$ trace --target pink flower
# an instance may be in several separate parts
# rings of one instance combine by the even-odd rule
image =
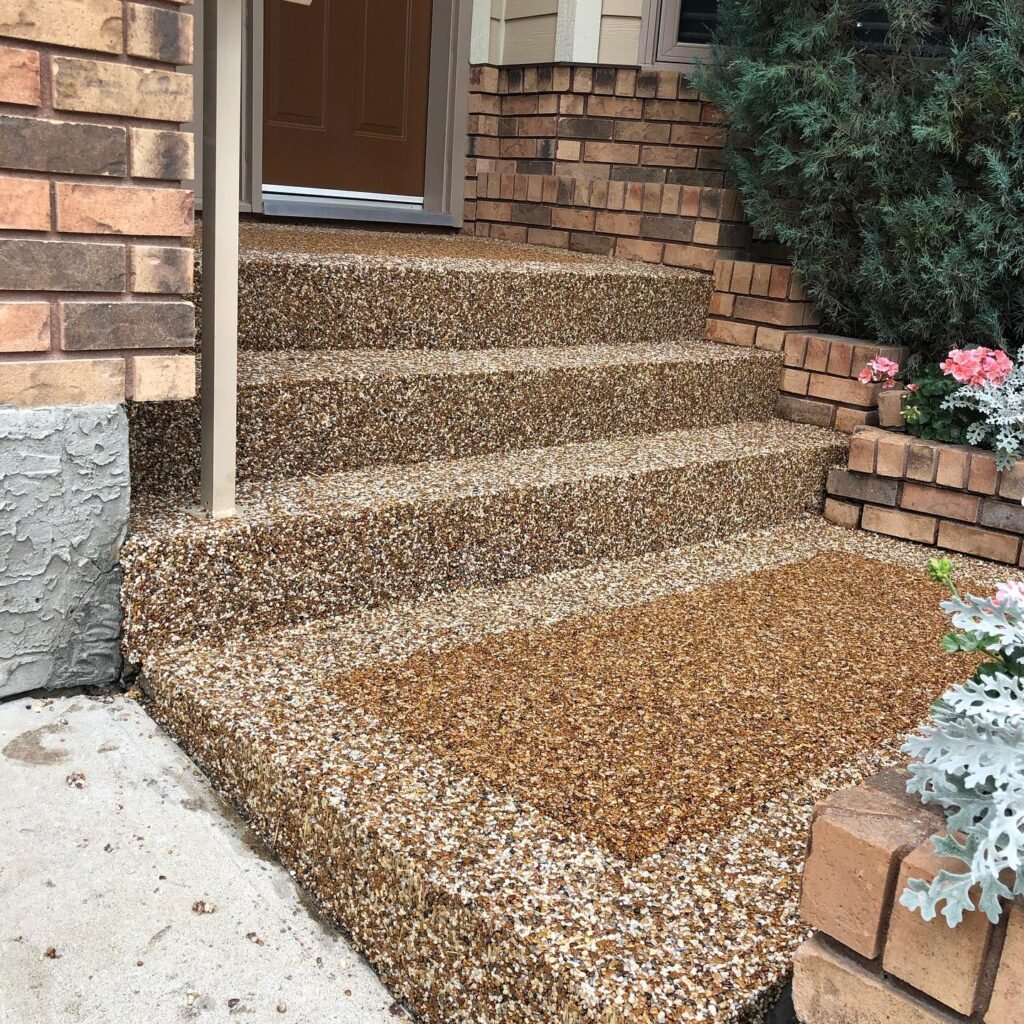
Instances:
[[[920,385],[915,383],[908,383],[905,387],[906,391],[915,392],[920,389]]]
[[[1003,583],[998,586],[994,597],[992,600],[994,604],[999,605],[1006,601],[1019,604],[1024,605],[1024,582],[1009,581]]]
[[[969,349],[954,349],[950,351],[947,359],[939,365],[945,375],[951,376],[960,383],[978,387],[990,384],[997,386],[1002,384],[1013,370],[1013,364],[1004,351],[983,347],[977,347]]]
[[[857,380],[863,384],[882,383],[883,388],[891,388],[895,386],[895,379],[900,369],[899,364],[883,356],[878,356],[868,362],[858,375]]]

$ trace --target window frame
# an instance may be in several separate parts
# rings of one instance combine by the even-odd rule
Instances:
[[[677,41],[678,28],[683,0],[644,0],[641,25],[640,56],[643,66],[656,69],[673,70],[694,66],[698,58],[705,59],[711,50],[709,44],[681,43]]]

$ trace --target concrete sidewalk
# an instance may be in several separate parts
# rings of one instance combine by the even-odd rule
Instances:
[[[114,694],[16,698],[0,704],[0,1020],[5,1024],[162,1024],[174,1021],[244,1021],[254,1024],[383,1024],[406,1016],[370,968],[338,934],[311,914],[293,880],[214,793],[197,768],[134,700]]]

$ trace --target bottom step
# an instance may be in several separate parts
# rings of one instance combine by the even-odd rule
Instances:
[[[154,715],[171,729],[415,1013],[433,1022],[760,1021],[786,984],[792,952],[806,931],[795,919],[800,867],[811,808],[822,795],[894,760],[898,742],[965,665],[941,653],[941,589],[926,578],[921,549],[804,521],[722,542],[473,589],[226,641],[150,652],[144,667]],[[981,588],[1005,571],[966,560],[959,574]],[[879,636],[901,638],[898,658]]]

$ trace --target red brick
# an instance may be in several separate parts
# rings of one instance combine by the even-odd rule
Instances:
[[[659,99],[647,99],[644,106],[644,120],[684,121],[697,122],[700,116],[700,103],[696,102]]]
[[[769,297],[783,299],[787,297],[790,281],[790,277],[791,273],[790,268],[776,265],[772,267],[769,289]]]
[[[143,236],[167,236],[190,237],[193,229],[192,192],[185,190],[166,188],[124,187],[62,182],[55,184],[57,203],[57,226],[59,230],[74,233],[132,234]]]
[[[554,208],[551,214],[551,221],[552,227],[571,230],[593,231],[595,223],[595,214],[593,210],[568,209]]]
[[[879,533],[928,545],[935,544],[937,520],[933,517],[866,505],[862,519],[862,528],[867,531]]]
[[[957,1012],[968,1015],[974,1012],[981,974],[992,933],[992,925],[981,911],[968,912],[956,928],[950,928],[941,915],[926,922],[919,913],[896,904],[891,913],[883,960],[884,970]],[[937,857],[931,840],[927,840],[905,859],[901,866],[897,888],[902,892],[910,878],[931,881],[942,867],[958,873],[963,866],[954,860]]]
[[[567,248],[569,244],[569,236],[568,232],[538,227],[528,227],[527,243],[556,248]]]
[[[735,297],[732,293],[719,291],[713,293],[708,309],[710,315],[725,317],[731,317],[735,303]]]
[[[825,499],[824,508],[824,518],[832,523],[846,528],[855,529],[859,528],[862,506],[858,504],[839,500],[830,497]]]
[[[663,243],[629,238],[619,238],[616,243],[615,256],[653,263],[660,263],[663,255]]]
[[[14,177],[0,177],[0,229],[39,231],[46,231],[51,227],[50,204],[50,185],[46,180]]]
[[[736,261],[733,265],[733,270],[730,290],[737,294],[748,294],[754,270],[754,264],[748,262]]]
[[[986,1024],[1024,1024],[1024,903],[1018,902],[1010,909],[1004,942],[991,999],[984,1019]]]
[[[669,244],[665,246],[664,262],[668,265],[709,272],[714,265],[716,254],[715,249],[691,245],[677,244]]]
[[[908,449],[907,465],[905,474],[908,479],[929,483],[934,480],[937,460],[937,449],[934,444],[927,442],[912,442]]]
[[[756,347],[766,351],[781,352],[785,341],[785,332],[781,330],[763,325],[758,325],[756,333],[755,342]]]
[[[45,302],[0,302],[0,352],[9,353],[47,351],[50,347],[50,305]]]
[[[977,521],[980,508],[980,497],[941,487],[934,487],[908,481],[904,486],[900,503],[903,508],[944,518],[960,520],[972,523]]]
[[[640,99],[598,95],[591,95],[587,102],[587,114],[591,116],[625,118],[638,122],[642,116],[644,102]]]
[[[957,1024],[958,1018],[906,991],[896,988],[820,938],[816,936],[802,943],[794,957],[793,1000],[798,1019],[805,1024]]]
[[[671,140],[673,144],[700,147],[721,147],[725,144],[726,129],[722,127],[713,127],[680,123],[672,124]]]
[[[0,45],[0,103],[7,103],[23,105],[39,105],[41,97],[39,54],[35,51]]]
[[[834,429],[846,433],[853,433],[859,428],[865,426],[877,426],[878,422],[877,410],[855,409],[839,405],[836,410]]]
[[[1010,469],[1001,471],[999,483],[999,495],[1009,500],[1018,501],[1024,499],[1024,462],[1018,460]]]
[[[753,296],[762,297],[767,297],[769,291],[771,275],[773,268],[770,264],[756,264],[752,275],[749,294]]]
[[[707,340],[748,347],[754,344],[755,328],[751,325],[739,323],[734,321],[712,318],[708,318],[706,325],[705,336]]]
[[[829,374],[841,376],[850,376],[853,352],[852,343],[841,341],[834,341],[830,344],[827,368]]]
[[[644,145],[641,150],[640,161],[644,166],[655,167],[666,167],[691,169],[697,167],[698,150],[689,148],[651,145]]]
[[[718,260],[715,264],[713,272],[713,285],[716,291],[729,291],[731,282],[733,265],[732,261],[724,260]]]
[[[883,946],[886,919],[894,898],[896,878],[901,858],[941,826],[941,820],[905,791],[905,774],[888,771],[872,783],[837,791],[815,809],[803,879],[800,907],[801,920],[870,959],[879,955]]]
[[[939,527],[938,546],[999,562],[1012,563],[1017,561],[1020,545],[1020,538],[982,528],[944,520]]]
[[[830,347],[830,341],[825,337],[817,335],[806,335],[806,349],[804,363],[804,367],[810,371],[823,373],[827,371],[828,358]]]
[[[901,429],[904,424],[902,413],[902,402],[906,392],[902,389],[889,389],[881,391],[878,401],[880,426]]]

